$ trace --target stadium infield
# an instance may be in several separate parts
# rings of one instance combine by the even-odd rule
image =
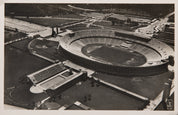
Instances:
[[[83,53],[88,56],[90,57],[91,56],[95,58],[96,59],[101,60],[112,63],[113,65],[117,65],[132,66],[138,66],[144,64],[146,62],[146,58],[141,54],[136,52],[130,52],[128,51],[130,50],[119,47],[114,47],[105,45],[92,44],[85,46],[83,49]],[[96,46],[100,46],[100,47],[95,49],[92,51],[88,53],[87,54],[87,49],[91,47],[95,47]]]

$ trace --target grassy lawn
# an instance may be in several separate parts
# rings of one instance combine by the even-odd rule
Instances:
[[[17,39],[21,38],[26,36],[26,34],[18,32],[11,31],[7,30],[5,30],[5,42],[6,42]]]
[[[65,29],[69,29],[73,31],[77,31],[89,29],[102,29],[99,27],[93,26],[91,25],[90,27],[86,27],[86,24],[79,24],[77,25],[68,27]]]
[[[111,21],[103,21],[99,22],[95,22],[94,24],[104,26],[106,28],[120,29],[123,30],[132,31],[136,29],[138,27],[132,27],[128,25],[122,24],[120,24],[112,25]]]

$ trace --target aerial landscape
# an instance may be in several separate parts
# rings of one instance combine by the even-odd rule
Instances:
[[[51,4],[43,3],[39,4],[35,3],[5,3],[4,36],[4,103],[5,107],[12,107],[16,109],[41,110],[141,110],[145,111],[164,110],[174,111],[174,96],[175,92],[174,75],[174,49],[175,44],[174,31],[174,4],[89,4],[83,3],[79,4]]]

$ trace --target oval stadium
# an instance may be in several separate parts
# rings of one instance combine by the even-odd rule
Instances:
[[[107,72],[115,74],[124,75],[128,76],[129,75],[151,75],[164,72],[168,70],[166,68],[168,60],[168,56],[172,55],[173,51],[169,46],[155,39],[150,40],[146,38],[139,37],[122,31],[118,31],[102,29],[91,29],[93,30],[88,30],[78,31],[74,33],[67,35],[60,39],[60,44],[63,49],[63,50],[70,59],[78,64],[98,71]]]

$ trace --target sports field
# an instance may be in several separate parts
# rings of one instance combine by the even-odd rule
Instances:
[[[101,60],[103,61],[113,63],[111,64],[116,65],[133,66],[138,66],[144,64],[146,62],[146,58],[141,54],[133,51],[130,52],[130,50],[119,47],[113,47],[105,45],[101,45],[101,46],[96,48],[92,51],[85,55],[91,56],[97,59],[97,60]],[[96,45],[97,44],[94,44],[86,46],[86,48],[83,48],[86,50],[90,48],[91,50],[91,47],[95,47]],[[84,52],[86,53],[85,50]]]

